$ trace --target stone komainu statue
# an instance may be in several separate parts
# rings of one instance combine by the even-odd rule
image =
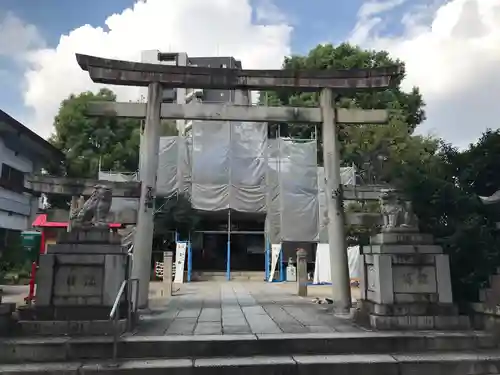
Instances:
[[[104,226],[108,224],[106,220],[110,210],[112,201],[112,189],[103,185],[96,185],[91,195],[88,200],[84,202],[83,206],[71,213],[70,218],[72,224],[72,228],[78,227],[95,226]]]
[[[418,231],[418,220],[413,211],[412,203],[401,198],[395,189],[387,189],[382,191],[379,199],[381,211],[383,218],[383,224],[382,231]]]

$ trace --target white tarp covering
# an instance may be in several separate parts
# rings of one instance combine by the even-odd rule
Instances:
[[[266,191],[265,178],[266,170],[267,124],[263,123],[229,122],[213,122],[194,121],[192,129],[193,136],[192,169],[192,202],[194,208],[206,211],[217,211],[231,209],[241,212],[266,212]]]
[[[320,243],[317,245],[315,266],[313,284],[332,283],[331,276],[330,261],[329,244],[324,243]],[[349,274],[351,280],[359,280],[361,276],[360,251],[359,246],[354,246],[347,249],[348,254]]]
[[[266,179],[268,186],[266,229],[271,242],[293,241],[302,242],[314,242],[318,240],[319,217],[318,208],[317,159],[317,141],[297,142],[285,139],[274,139],[268,141],[268,163]]]

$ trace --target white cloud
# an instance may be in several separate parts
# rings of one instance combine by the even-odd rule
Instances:
[[[75,53],[89,54],[104,57],[139,61],[141,50],[154,49],[185,52],[192,56],[230,55],[242,60],[244,68],[280,68],[284,56],[290,54],[290,42],[291,28],[281,19],[279,23],[269,23],[265,25],[252,24],[252,8],[248,0],[150,0],[137,2],[133,8],[127,9],[121,13],[112,15],[106,20],[107,29],[86,25],[82,26],[61,37],[58,46],[53,49],[42,49],[30,54],[29,59],[32,65],[25,75],[27,87],[24,97],[25,104],[34,110],[33,129],[44,137],[51,133],[54,116],[57,112],[60,102],[70,94],[88,90],[96,90],[99,86],[91,82],[87,72],[82,72],[76,62]],[[136,100],[138,96],[138,88],[111,86],[121,101]]]
[[[22,58],[26,52],[32,49],[40,47],[44,45],[44,41],[36,27],[33,25],[27,24],[10,12],[3,14],[3,18],[0,14],[0,56],[3,56],[16,59]]]
[[[367,26],[364,35],[353,31],[353,37],[365,47],[388,50],[392,55],[405,61],[407,69],[407,78],[403,85],[408,89],[415,85],[420,87],[427,105],[427,120],[421,127],[421,132],[432,132],[461,147],[473,142],[487,128],[498,128],[500,124],[500,107],[497,99],[500,95],[500,0],[450,0],[443,4],[422,5],[405,15],[401,20],[405,30],[401,37],[385,37],[370,27],[373,17],[362,18],[356,28]]]
[[[266,23],[281,23],[286,22],[286,17],[278,7],[270,0],[259,0],[256,4],[256,16],[257,22]]]

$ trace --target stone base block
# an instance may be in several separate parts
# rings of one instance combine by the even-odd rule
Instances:
[[[104,320],[108,319],[112,306],[39,306],[33,305],[35,306],[25,306],[19,307],[18,312],[20,320],[43,321],[74,321],[97,320]],[[119,307],[118,314],[119,319],[127,316],[127,302],[122,302]]]
[[[424,302],[418,303],[407,303],[385,304],[380,304],[369,301],[361,301],[364,310],[371,314],[385,316],[449,316],[458,315],[458,307],[453,304],[444,304]]]
[[[0,335],[5,335],[9,334],[14,324],[14,320],[13,319],[12,314],[15,310],[15,304],[13,303],[0,303]]]
[[[116,322],[109,320],[79,321],[24,321],[22,320],[18,322],[18,330],[21,335],[34,336],[59,336],[63,335],[78,336],[91,336],[114,335],[116,329],[120,335],[126,332],[127,326],[127,322],[125,319],[121,319]]]
[[[387,316],[376,315],[370,314],[369,319],[370,327],[379,330],[430,330],[434,329],[439,330],[467,330],[471,328],[470,320],[468,316],[459,315],[451,316]]]
[[[380,330],[430,330],[434,329],[441,330],[459,330],[470,329],[471,325],[469,316],[465,316],[459,315],[457,306],[450,304],[394,304],[390,305],[378,304],[368,301],[361,301],[358,305],[358,309],[355,315],[355,320],[360,324],[372,328]]]
[[[385,232],[379,233],[375,235],[370,238],[370,243],[375,245],[376,244],[396,244],[409,245],[413,244],[424,245],[434,245],[434,239],[431,234],[423,233],[418,233],[408,232],[403,230],[398,232],[393,230],[392,232]]]
[[[121,244],[122,239],[120,235],[116,233],[111,232],[109,228],[91,228],[87,229],[76,229],[69,232],[61,232],[58,238],[58,243],[63,244],[80,244],[84,243],[89,244]]]
[[[44,255],[64,254],[77,255],[77,254],[90,255],[111,255],[115,254],[122,255],[127,255],[127,248],[118,244],[102,244],[82,243],[78,244],[74,243],[56,243],[58,244],[48,245],[48,254]]]

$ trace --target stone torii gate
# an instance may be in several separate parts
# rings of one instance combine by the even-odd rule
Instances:
[[[349,110],[337,108],[335,98],[350,92],[364,90],[382,90],[392,86],[401,72],[400,66],[369,69],[314,71],[280,70],[252,70],[174,66],[115,60],[77,54],[77,62],[83,70],[87,71],[94,82],[117,85],[148,86],[147,104],[137,103],[95,103],[88,109],[91,115],[115,115],[121,117],[145,118],[144,138],[140,152],[144,158],[144,171],[140,170],[141,193],[134,247],[134,259],[132,276],[140,279],[139,307],[147,307],[153,228],[153,209],[158,161],[160,122],[162,118],[177,119],[232,121],[321,123],[327,193],[327,203],[329,220],[328,227],[334,304],[339,312],[347,312],[351,306],[351,299],[342,202],[342,185],[340,175],[340,151],[336,124],[384,124],[389,117],[386,110]],[[320,91],[320,108],[267,107],[241,106],[221,104],[161,104],[161,90],[166,88],[220,89],[225,90],[272,90],[287,88],[304,91]]]

